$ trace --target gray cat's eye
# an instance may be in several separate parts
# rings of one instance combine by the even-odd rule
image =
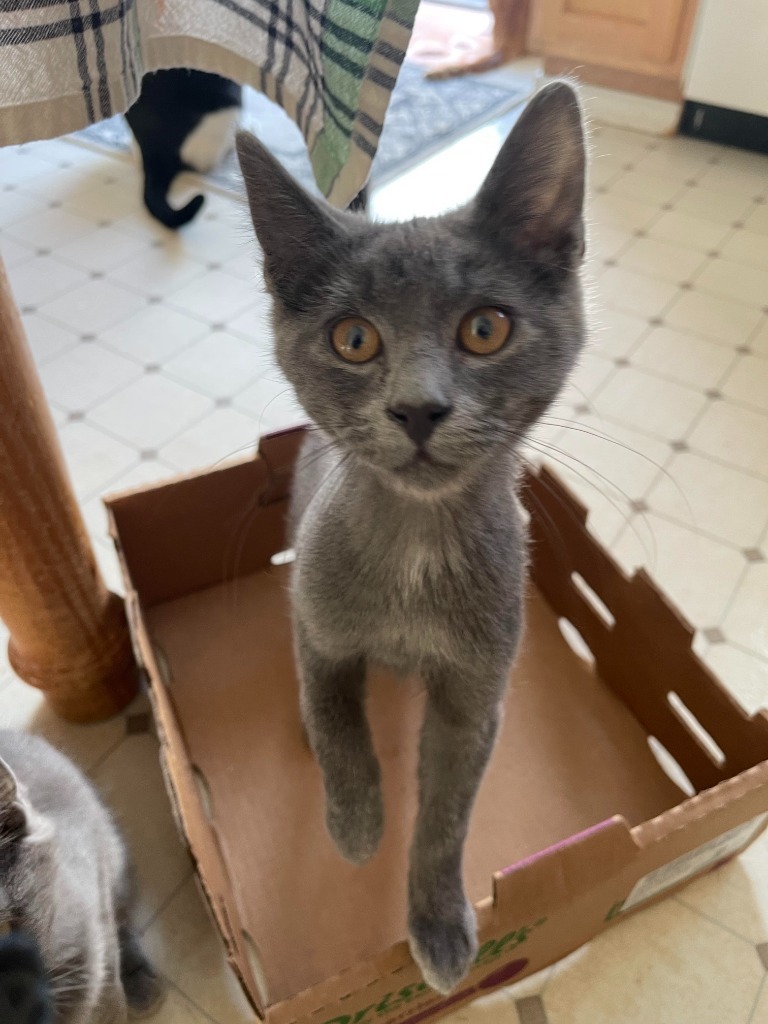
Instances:
[[[361,317],[346,317],[332,325],[330,329],[330,342],[335,352],[345,361],[353,363],[364,363],[370,361],[378,355],[381,349],[381,340],[378,330],[368,321]]]
[[[459,345],[466,351],[474,355],[489,355],[500,351],[512,334],[514,325],[512,315],[506,310],[496,307],[480,307],[469,312],[463,317],[459,326],[458,337]]]

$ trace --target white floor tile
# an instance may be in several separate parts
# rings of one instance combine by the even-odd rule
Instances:
[[[53,322],[35,313],[27,313],[22,316],[23,323],[28,343],[36,362],[40,366],[49,360],[78,344],[80,340],[76,332]]]
[[[82,501],[101,490],[136,461],[136,450],[85,422],[71,422],[60,429],[59,435],[77,495]]]
[[[180,249],[168,247],[151,247],[145,242],[144,249],[139,255],[118,266],[109,273],[111,279],[143,293],[147,296],[168,296],[175,290],[195,279],[199,290],[205,266],[191,259]]]
[[[100,342],[124,355],[145,365],[160,364],[208,332],[209,327],[201,321],[159,303],[153,303],[142,307],[138,311],[101,333]]]
[[[10,237],[32,246],[53,249],[60,245],[65,244],[73,238],[87,233],[93,230],[93,221],[64,209],[46,209],[43,204],[31,197],[22,201],[20,196],[14,196],[12,204],[15,208],[18,202],[18,209],[29,210],[30,215],[26,215],[21,219],[12,218],[5,228]]]
[[[630,313],[646,315],[650,318],[659,316],[678,293],[677,285],[665,280],[656,279],[619,267],[610,267],[600,278],[598,292],[601,300],[608,305]]]
[[[11,269],[9,275],[11,286],[16,303],[23,308],[27,307],[36,308],[86,282],[88,278],[86,271],[66,263],[53,256],[38,256]]]
[[[713,535],[735,546],[745,549],[757,546],[768,523],[768,481],[706,458],[692,451],[676,454],[647,496],[647,502],[652,509],[675,519],[684,525]]]
[[[621,175],[610,187],[610,194],[616,196],[622,196],[655,206],[659,206],[664,203],[670,203],[682,190],[681,182],[673,176],[658,175],[647,169],[641,164],[638,168]]]
[[[0,672],[0,720],[3,728],[21,730],[42,736],[72,759],[84,770],[89,771],[121,742],[125,730],[124,718],[117,717],[95,725],[83,726],[68,724],[51,710],[41,691],[21,681],[8,669],[6,673]],[[1,636],[3,655],[1,664],[5,664],[5,649],[7,640]]]
[[[713,292],[724,297],[762,308],[768,303],[768,270],[752,266],[747,266],[724,259],[716,259],[711,262],[697,275],[696,288],[706,292]]]
[[[765,561],[748,564],[742,585],[733,600],[723,621],[722,629],[728,639],[755,653],[764,659],[768,659],[768,619],[765,613],[768,606],[768,552]]]
[[[691,279],[704,260],[702,254],[692,249],[651,238],[637,238],[620,257],[619,261],[621,268],[628,268],[650,277],[655,277],[674,283],[680,283]]]
[[[293,390],[286,380],[280,376],[279,371],[273,369],[260,377],[234,399],[234,406],[249,414],[257,422],[257,432],[260,437],[271,431],[283,429],[289,426],[306,422],[307,417],[295,399]]]
[[[153,961],[171,980],[218,1024],[253,1024],[253,1014],[225,960],[223,946],[211,923],[208,911],[193,880],[189,879],[180,889],[145,933],[144,946]]]
[[[689,441],[691,447],[724,462],[753,473],[768,477],[768,416],[726,401],[717,401],[710,404],[702,418],[691,433]]]
[[[706,189],[693,188],[686,191],[684,195],[675,201],[675,210],[680,213],[695,217],[699,219],[726,226],[742,221],[747,215],[751,208],[751,197],[738,193],[727,195],[719,194],[715,199],[710,191]]]
[[[106,184],[99,184],[95,187],[74,197],[68,205],[74,212],[95,220],[108,220],[113,222],[135,210],[141,202],[140,194],[141,186],[138,172],[133,179],[122,179]]]
[[[719,680],[724,683],[729,692],[737,699],[747,712],[752,714],[768,706],[768,661],[726,642],[712,645],[704,656],[704,660]]]
[[[93,775],[94,781],[106,798],[129,844],[137,876],[138,909],[136,921],[143,929],[161,909],[173,894],[191,875],[191,862],[174,820],[160,767],[157,740],[150,734],[127,736],[104,761]]]
[[[119,355],[105,350],[96,344],[80,342],[75,349],[64,353],[47,362],[41,369],[41,378],[47,394],[60,405],[73,412],[84,411],[142,374],[141,366]]]
[[[217,465],[230,459],[241,459],[254,452],[258,445],[258,424],[256,420],[234,409],[217,409],[203,420],[183,431],[160,449],[159,456],[182,471],[189,471]]]
[[[16,146],[3,148],[0,152],[0,187],[8,185],[15,186],[29,182],[38,175],[48,173],[51,168],[51,163],[33,153],[22,153]]]
[[[763,412],[768,414],[768,360],[753,355],[741,355],[721,386],[721,390],[729,399],[750,405]]]
[[[607,223],[593,221],[588,221],[586,254],[588,260],[596,259],[601,262],[607,259],[613,259],[631,244],[635,237],[632,232],[616,228]]]
[[[746,215],[745,226],[748,230],[764,235],[768,235],[768,204],[763,204],[753,206]]]
[[[594,407],[599,414],[663,438],[677,439],[685,437],[694,422],[704,409],[707,401],[703,395],[669,380],[655,376],[633,367],[619,369],[608,384],[600,391],[594,400]]]
[[[32,246],[26,245],[7,236],[2,237],[2,245],[0,252],[5,268],[9,271],[35,258],[35,250]]]
[[[741,552],[727,545],[704,536],[652,513],[644,516],[643,526],[636,531],[626,526],[614,549],[614,554],[628,572],[644,565],[661,589],[683,612],[688,621],[697,628],[707,628],[719,623],[743,574],[746,563]]]
[[[171,292],[167,300],[168,304],[183,311],[191,313],[211,323],[226,323],[231,318],[248,309],[254,302],[254,287],[239,278],[221,271],[205,271],[204,278],[190,283]]]
[[[146,243],[117,231],[109,227],[102,227],[56,248],[57,258],[66,260],[95,272],[106,273],[122,263],[127,262],[138,253],[146,250]]]
[[[731,195],[737,190],[740,194],[752,197],[759,196],[764,198],[768,190],[768,158],[755,154],[755,161],[752,167],[734,167],[728,162],[709,166],[700,177],[698,183],[700,187],[722,194]]]
[[[664,314],[664,322],[671,327],[692,334],[699,335],[735,347],[742,345],[755,329],[762,318],[759,310],[741,303],[731,301],[718,295],[711,295],[695,289],[679,293],[673,304]]]
[[[766,317],[759,328],[750,339],[749,344],[752,351],[757,354],[764,357],[768,357],[768,317]]]
[[[721,245],[720,249],[723,257],[730,261],[742,264],[748,267],[753,267],[768,271],[768,237],[761,235],[756,232],[745,229],[733,232],[726,242]]]
[[[81,333],[96,334],[114,325],[142,306],[147,301],[144,297],[105,280],[91,280],[40,306],[40,312],[54,320]]]
[[[273,340],[273,332],[269,318],[269,313],[271,306],[271,302],[264,292],[256,293],[257,302],[236,316],[227,318],[225,322],[228,330],[246,338],[261,347],[266,353],[271,353]]]
[[[665,242],[693,249],[703,254],[718,249],[726,238],[733,232],[730,226],[683,213],[678,209],[663,211],[648,229],[648,236]]]
[[[619,927],[607,931],[588,947],[570,969],[556,970],[546,989],[545,1002],[548,1024],[651,1024],[680,1024],[694,1021],[698,1024],[746,1024],[765,973],[754,950],[745,942],[678,903],[669,900],[623,921]]]
[[[594,311],[590,317],[590,344],[593,352],[607,358],[619,359],[625,358],[638,344],[642,336],[650,330],[647,319],[605,306]]]
[[[609,194],[597,195],[588,208],[588,216],[598,224],[605,224],[615,229],[631,233],[641,229],[646,229],[650,223],[658,214],[658,210],[656,206],[623,196]]]
[[[214,398],[228,398],[242,390],[263,370],[252,344],[236,336],[223,331],[213,331],[164,363],[164,372],[171,377]]]
[[[685,334],[666,327],[655,327],[632,351],[631,364],[636,367],[656,373],[701,391],[714,388],[738,358],[732,350],[724,346],[694,335]]]
[[[88,419],[131,444],[138,450],[156,449],[213,408],[212,400],[155,372],[141,378],[90,410]]]

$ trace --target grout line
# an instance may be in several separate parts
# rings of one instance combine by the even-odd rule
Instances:
[[[186,851],[190,861],[189,867],[184,876],[173,888],[171,892],[167,895],[147,920],[140,930],[140,936],[143,938],[149,930],[157,921],[162,914],[183,888],[187,885],[189,881],[195,877],[196,871],[195,867],[188,850]],[[177,835],[178,842],[185,850],[186,848],[184,839],[179,835]],[[167,801],[168,796],[163,788],[163,794]]]
[[[765,976],[761,979],[755,999],[746,1022],[746,1024],[752,1024],[758,1006],[763,992],[766,986],[766,978]]]
[[[187,1003],[195,1010],[207,1021],[211,1024],[221,1024],[218,1020],[214,1018],[204,1010],[175,982],[165,974],[163,972],[163,977],[169,989],[173,989]],[[161,1004],[158,1009],[160,1016],[163,1016],[163,1007]],[[259,1021],[254,1013],[254,1022]]]
[[[673,900],[683,906],[691,912],[728,933],[755,951],[755,943],[729,926],[725,924],[710,914],[687,902],[683,893],[673,897]],[[717,882],[721,888],[723,883]],[[723,867],[727,868],[728,864]]]

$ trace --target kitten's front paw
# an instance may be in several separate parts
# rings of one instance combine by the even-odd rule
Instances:
[[[362,864],[374,854],[378,847],[383,833],[384,821],[383,803],[379,783],[375,782],[364,787],[354,797],[341,800],[328,799],[326,815],[326,822],[329,833],[342,856],[348,861],[356,865]]]
[[[426,915],[412,914],[409,923],[409,943],[412,955],[420,969],[427,984],[441,994],[448,995],[468,973],[477,953],[476,917],[472,906],[467,903],[461,916],[450,919],[435,918]]]
[[[142,1019],[154,1015],[163,1003],[166,997],[167,991],[165,983],[162,977],[147,960],[142,958],[133,965],[129,971],[124,970],[121,977],[128,1009],[128,1015],[131,1020]]]

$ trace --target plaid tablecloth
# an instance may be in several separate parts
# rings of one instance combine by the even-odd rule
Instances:
[[[127,109],[138,95],[143,73],[161,68],[186,67],[215,72],[258,88],[285,109],[306,138],[318,186],[334,204],[345,205],[363,186],[376,150],[388,104],[409,39],[418,0],[0,0],[0,146],[62,135]]]

